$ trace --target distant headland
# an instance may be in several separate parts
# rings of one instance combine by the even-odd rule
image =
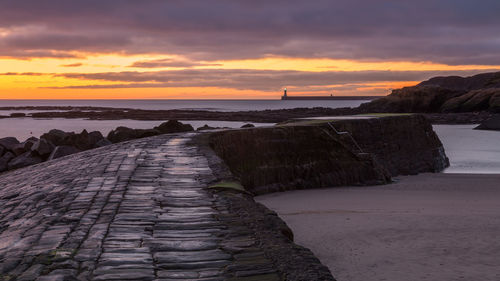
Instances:
[[[372,100],[378,98],[380,97],[378,96],[336,96],[332,95],[328,96],[290,96],[287,94],[287,90],[285,87],[283,97],[282,95],[281,100]]]

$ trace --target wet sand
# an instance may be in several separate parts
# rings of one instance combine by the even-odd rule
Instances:
[[[257,197],[258,201],[276,211],[294,231],[296,243],[311,249],[322,262],[329,267],[333,274],[339,281],[384,280],[392,281],[433,280],[500,280],[500,175],[427,174],[399,178],[397,183],[385,186],[338,188],[295,191],[271,194]]]

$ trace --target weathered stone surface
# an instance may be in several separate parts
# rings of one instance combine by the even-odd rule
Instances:
[[[8,165],[8,169],[11,170],[29,166],[37,164],[43,162],[42,158],[33,152],[27,152],[17,157],[16,157],[9,162]]]
[[[107,138],[110,142],[115,143],[131,140],[141,138],[159,135],[161,132],[155,129],[133,129],[125,127],[119,127],[109,133],[107,137]]]
[[[35,166],[5,173],[0,178],[0,274],[15,280],[179,280],[185,279],[204,280],[276,280],[282,276],[275,263],[266,257],[250,225],[239,223],[240,217],[234,216],[228,217],[229,201],[223,199],[206,187],[215,179],[204,155],[196,146],[188,146],[191,135],[162,135],[82,152],[70,157],[61,158]],[[249,196],[248,205],[256,204]],[[269,228],[268,233],[281,234]]]
[[[376,160],[390,172],[393,176],[414,174],[432,172],[430,173],[440,172],[444,169],[449,166],[449,160],[445,153],[444,147],[429,121],[421,115],[411,115],[409,116],[393,116],[364,120],[348,120],[334,123],[335,128],[340,131],[346,131],[350,133],[364,152],[372,154]],[[352,142],[345,141],[346,144],[352,146]]]
[[[226,163],[248,191],[258,194],[287,190],[348,185],[381,184],[389,182],[391,176],[429,172],[439,172],[449,165],[442,143],[432,129],[431,125],[423,116],[411,115],[358,120],[343,120],[331,122],[339,132],[349,132],[349,134],[337,134],[326,122],[303,122],[299,124],[279,126],[275,127],[225,131],[212,133],[210,139],[211,146]]]
[[[96,141],[95,147],[100,148],[98,147],[103,147],[109,145],[110,145],[113,143],[108,140],[109,139],[104,138],[102,139],[97,142]]]
[[[293,234],[290,229],[275,213],[264,206],[256,203],[248,194],[229,190],[222,190],[214,195],[221,207],[228,211],[218,215],[218,220],[228,225],[228,234],[221,243],[222,250],[233,255],[234,261],[225,267],[233,276],[231,280],[288,280],[292,281],[307,280],[334,280],[328,268],[320,263],[311,251],[293,243]],[[198,141],[208,160],[211,169],[219,180],[233,177],[222,160],[208,147],[208,143],[201,137]]]
[[[8,168],[8,164],[11,160],[16,157],[15,156],[12,152],[8,152],[1,156],[0,159],[0,172],[6,171]]]
[[[21,143],[16,145],[15,145],[12,150],[13,153],[17,156],[18,156],[32,149],[28,148],[26,148],[25,143]],[[30,141],[31,146],[33,145],[32,141],[31,143]]]
[[[154,128],[164,134],[182,132],[187,132],[192,131],[194,130],[192,126],[188,124],[184,124],[176,120],[170,120],[166,122],[165,122],[158,126]]]
[[[134,139],[136,138],[136,133],[134,129],[129,128],[121,126],[113,130],[107,135],[107,139],[113,143],[116,143]]]
[[[182,123],[175,120],[171,120],[162,124],[152,129],[133,129],[125,127],[119,127],[112,131],[108,134],[107,139],[113,143],[117,143],[121,142],[135,139],[148,137],[155,136],[162,134],[185,132],[193,131],[194,130],[191,125]]]
[[[98,147],[97,143],[106,140],[101,133],[97,131],[90,132],[90,133],[84,130],[80,133],[68,132],[61,131],[61,130],[54,129],[46,133],[41,136],[42,139],[45,139],[57,146],[72,146],[77,148],[80,150],[87,150]]]
[[[76,148],[75,147],[62,145],[63,146],[57,146],[52,152],[48,158],[48,160],[52,160],[80,152],[80,150]]]
[[[73,133],[68,133],[61,130],[55,129],[53,129],[49,131],[49,132],[42,135],[41,138],[45,139],[57,146],[60,145],[64,145],[65,143],[64,141],[66,137]]]
[[[44,158],[49,156],[51,154],[55,147],[51,142],[45,139],[40,139],[31,147],[31,151]]]
[[[12,151],[14,147],[18,144],[19,144],[19,142],[16,138],[12,137],[6,137],[4,138],[0,138],[0,146],[1,146],[7,150],[8,150]]]

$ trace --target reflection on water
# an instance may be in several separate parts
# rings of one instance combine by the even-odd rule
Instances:
[[[434,129],[440,138],[444,145],[447,156],[450,158],[450,167],[444,173],[473,173],[500,174],[500,131],[494,131],[472,130],[478,125],[433,125]]]

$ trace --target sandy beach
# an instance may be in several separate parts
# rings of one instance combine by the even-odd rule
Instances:
[[[398,177],[396,183],[384,186],[354,187],[295,191],[258,196],[257,200],[277,212],[295,232],[295,242],[311,249],[339,281],[384,280],[390,281],[435,280],[500,280],[500,185],[500,175],[432,174],[423,174],[418,176]]]

